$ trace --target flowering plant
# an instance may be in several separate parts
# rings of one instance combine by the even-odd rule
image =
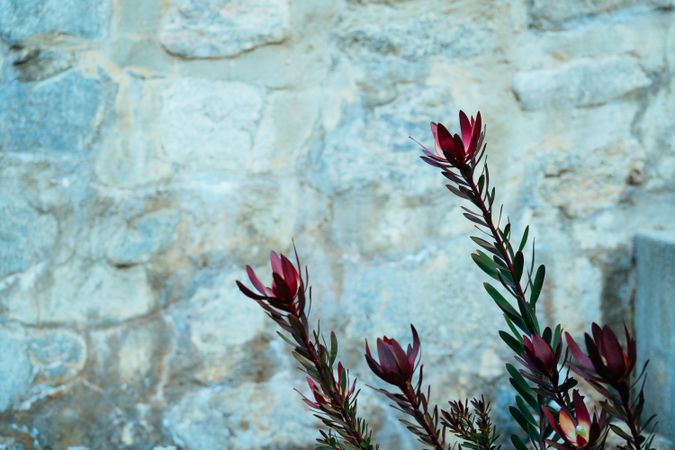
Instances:
[[[643,421],[645,366],[635,375],[636,342],[625,326],[625,348],[610,327],[592,324],[592,334],[585,334],[586,354],[561,325],[541,327],[537,315],[537,305],[545,279],[546,270],[543,264],[536,265],[534,243],[528,265],[525,256],[530,227],[525,228],[519,239],[514,240],[509,219],[502,220],[503,207],[496,208],[496,189],[490,186],[489,170],[486,162],[485,129],[480,112],[474,118],[459,112],[459,133],[452,135],[441,123],[431,123],[433,150],[421,144],[423,161],[438,169],[449,182],[446,188],[469,204],[462,213],[484,235],[470,237],[479,248],[471,255],[476,265],[494,281],[484,284],[484,289],[502,313],[506,327],[497,334],[513,352],[515,363],[506,363],[506,369],[516,393],[513,406],[508,409],[522,432],[511,435],[510,441],[515,449],[604,449],[608,432],[613,432],[624,442],[619,448],[630,450],[649,450],[653,441],[654,416]],[[293,348],[292,352],[307,377],[309,392],[303,399],[325,426],[317,440],[319,449],[377,449],[370,426],[357,412],[357,399],[361,391],[341,362],[337,363],[338,339],[331,331],[329,344],[319,330],[310,328],[308,316],[311,302],[307,268],[303,271],[296,251],[295,264],[285,256],[271,252],[272,284],[266,288],[250,267],[246,269],[253,289],[237,282],[243,294],[257,302],[282,331],[281,335]],[[379,389],[406,418],[400,419],[426,448],[442,450],[456,447],[447,441],[449,432],[461,441],[459,448],[497,450],[499,435],[490,418],[490,405],[483,397],[466,401],[451,401],[447,410],[431,404],[431,388],[424,386],[420,352],[421,342],[416,328],[411,324],[412,342],[404,348],[397,340],[385,336],[376,340],[376,355],[365,342],[365,360],[374,374],[389,385],[391,389]],[[574,374],[605,398],[591,415]]]

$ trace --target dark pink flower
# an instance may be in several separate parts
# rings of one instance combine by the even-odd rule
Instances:
[[[421,146],[425,154],[422,159],[433,166],[443,167],[448,164],[455,166],[462,166],[468,161],[472,160],[482,147],[485,133],[482,123],[481,115],[478,111],[475,120],[473,116],[469,119],[463,111],[460,111],[459,117],[461,136],[457,134],[452,135],[445,126],[439,123],[431,122],[431,128],[434,139],[434,152],[430,151],[427,147]]]
[[[516,359],[532,372],[542,374],[550,378],[557,378],[558,372],[557,367],[561,352],[562,346],[559,344],[554,351],[549,343],[535,333],[530,336],[524,336],[523,340],[524,346],[524,354],[521,356],[516,356]]]
[[[607,423],[606,418],[603,413],[599,417],[594,413],[592,419],[582,397],[576,389],[573,392],[573,412],[565,408],[561,408],[556,419],[551,411],[546,407],[542,405],[542,411],[556,434],[564,440],[565,444],[547,440],[547,443],[558,449],[580,449],[591,448],[602,441],[604,439]]]
[[[575,341],[568,332],[565,336],[569,349],[576,361],[572,366],[575,372],[595,386],[599,383],[606,383],[616,388],[628,382],[636,361],[636,342],[631,336],[627,329],[624,325],[627,348],[625,352],[621,346],[615,334],[610,327],[606,325],[601,328],[598,324],[592,323],[592,336],[586,333],[585,340],[587,355],[583,353]]]
[[[419,337],[413,325],[411,325],[413,340],[413,344],[408,346],[406,352],[396,340],[385,336],[377,339],[377,350],[379,362],[372,357],[367,341],[366,342],[366,353],[365,358],[372,371],[379,377],[390,384],[401,387],[410,382],[417,365],[416,361],[419,353],[420,345]]]
[[[297,269],[293,264],[286,256],[271,252],[270,259],[272,270],[272,282],[270,287],[265,286],[259,279],[251,267],[247,265],[246,270],[251,283],[258,293],[254,292],[239,281],[236,282],[242,293],[250,298],[259,302],[259,303],[268,305],[275,309],[288,313],[297,313],[296,303],[295,300],[300,292],[304,289],[304,284],[300,274],[300,270],[299,261]]]

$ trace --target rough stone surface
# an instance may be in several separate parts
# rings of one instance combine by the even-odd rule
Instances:
[[[513,88],[514,92],[525,109],[554,108],[576,106],[591,106],[605,103],[610,100],[628,95],[638,89],[648,86],[650,81],[635,59],[623,57],[609,57],[599,60],[581,59],[568,62],[556,68],[517,73],[513,79]]]
[[[530,9],[530,13],[533,26],[548,29],[556,29],[569,26],[576,19],[583,19],[598,15],[616,12],[620,13],[622,9],[634,6],[641,6],[645,8],[651,8],[668,7],[672,4],[671,0],[651,0],[647,1],[631,0],[575,0],[551,3],[544,0],[534,0],[531,4]]]
[[[639,358],[638,363],[641,367],[648,358],[649,362],[649,378],[660,381],[656,383],[652,382],[647,385],[645,391],[646,398],[645,415],[657,414],[660,425],[659,431],[667,436],[675,437],[675,412],[673,408],[675,401],[675,381],[670,374],[675,364],[675,357],[670,349],[675,348],[675,331],[673,327],[675,320],[675,311],[672,306],[675,293],[675,273],[663,268],[671,268],[675,266],[675,232],[654,232],[637,236],[635,246],[635,254],[637,269],[637,287],[635,305],[635,323]]]
[[[188,394],[166,413],[165,424],[178,444],[189,450],[208,450],[221,446],[228,448],[250,448],[273,449],[280,440],[289,449],[307,448],[312,445],[313,439],[305,430],[312,429],[312,420],[308,419],[301,402],[289,402],[288,386],[294,384],[292,377],[283,374],[265,383],[244,383],[234,388],[207,388]],[[211,414],[215,410],[221,414]],[[281,422],[284,426],[278,427]]]
[[[2,384],[0,384],[0,411],[7,409],[13,402],[26,393],[31,383],[33,374],[31,364],[27,354],[25,345],[22,339],[10,331],[5,329],[0,329],[0,344],[3,350],[0,354],[0,377],[2,377]]]
[[[57,224],[53,216],[41,214],[24,202],[17,202],[17,199],[7,198],[0,200],[0,277],[27,270],[33,265],[39,262],[46,257],[56,238],[57,230]]]
[[[0,111],[0,149],[5,152],[67,152],[72,153],[85,150],[90,144],[103,117],[103,111],[108,98],[109,88],[105,79],[89,76],[74,70],[70,70],[58,76],[39,83],[23,83],[18,80],[5,83],[0,87],[0,104],[4,105]],[[60,114],[53,113],[60,110]]]
[[[446,192],[442,176],[419,160],[420,149],[408,136],[430,145],[429,121],[442,121],[455,131],[458,110],[481,111],[485,120],[492,182],[517,235],[528,223],[548,275],[537,311],[543,324],[559,324],[578,337],[595,321],[617,326],[633,320],[633,302],[642,287],[633,256],[635,233],[675,230],[675,12],[671,0],[472,1],[422,0],[349,0],[338,2],[267,0],[124,0],[104,1],[6,0],[0,10],[0,342],[0,447],[16,449],[298,449],[312,446],[319,425],[292,389],[307,389],[285,344],[256,304],[242,297],[233,282],[245,278],[246,263],[266,275],[269,249],[290,252],[294,239],[313,285],[312,321],[321,319],[322,330],[334,329],[340,340],[340,357],[364,387],[359,404],[383,449],[411,450],[420,447],[385,400],[364,385],[379,385],[362,359],[363,341],[385,334],[408,341],[412,322],[422,336],[426,380],[433,384],[432,401],[439,404],[484,393],[492,400],[503,437],[514,430],[508,411],[514,397],[503,367],[512,358],[496,334],[503,321],[480,285],[486,280],[470,259],[472,224],[462,216],[462,202]],[[654,386],[671,386],[673,376],[655,363],[650,379]],[[663,264],[651,274],[664,282],[669,265]]]
[[[106,34],[112,8],[111,2],[107,0],[93,2],[85,0],[6,0],[0,9],[0,37],[10,44],[14,44],[36,35],[53,34],[64,34],[92,39],[100,37]]]
[[[41,273],[33,282],[35,287],[22,285],[18,288],[20,292],[9,296],[2,301],[7,317],[30,325],[55,324],[104,324],[118,322],[149,313],[155,305],[155,299],[145,269],[140,266],[116,268],[103,264],[88,264],[82,261],[75,264],[69,264],[56,268],[50,273]]]
[[[282,42],[287,36],[290,30],[289,0],[172,0],[160,34],[161,43],[172,53],[190,58],[199,58],[233,56],[266,44]]]
[[[260,118],[263,98],[257,89],[240,82],[233,83],[195,79],[182,79],[164,87],[159,122],[160,139],[170,165],[189,173],[194,173],[224,170],[237,171],[249,166],[257,156],[252,146],[254,133]],[[184,128],[183,123],[194,120],[196,127]]]

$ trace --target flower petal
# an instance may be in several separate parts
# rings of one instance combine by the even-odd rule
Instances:
[[[441,123],[437,124],[436,142],[442,154],[447,153],[452,154],[455,150],[455,146],[452,135],[449,132]]]
[[[559,414],[558,422],[560,426],[560,430],[562,433],[562,437],[567,441],[571,443],[576,442],[576,425],[573,418],[569,412],[564,408],[562,408]]]
[[[276,252],[272,251],[270,253],[270,259],[272,270],[275,273],[281,274],[282,272],[281,258],[280,257]]]
[[[265,287],[261,281],[259,279],[253,270],[248,264],[246,267],[247,274],[250,280],[253,285],[260,293],[264,295],[265,293]]]
[[[283,273],[283,277],[288,287],[292,294],[294,294],[297,292],[299,277],[297,271],[290,260],[285,256],[281,254],[281,261]]]
[[[462,140],[464,148],[468,148],[471,141],[472,135],[472,127],[469,120],[464,112],[460,110],[459,115],[460,128],[462,136]]]
[[[408,360],[411,367],[415,367],[415,362],[419,353],[420,347],[420,342],[418,334],[414,326],[411,323],[411,327],[413,338],[413,343],[412,350],[408,354]]]
[[[591,419],[587,408],[584,402],[583,397],[579,393],[579,391],[575,389],[573,392],[573,403],[577,420],[577,424],[582,426],[587,436],[590,431],[591,423]]]
[[[612,376],[617,379],[622,377],[625,375],[626,367],[624,357],[623,350],[616,336],[609,326],[606,325],[602,330],[604,352],[602,356],[604,356],[607,363],[607,368]]]
[[[237,280],[236,283],[241,292],[246,296],[254,300],[263,300],[267,298],[265,297],[257,294],[252,291],[242,283],[241,282]]]

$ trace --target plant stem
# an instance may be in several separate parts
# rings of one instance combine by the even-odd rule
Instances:
[[[330,388],[329,393],[331,400],[331,404],[338,412],[342,421],[346,426],[348,431],[354,442],[360,448],[366,450],[371,450],[371,445],[364,441],[363,437],[359,431],[355,417],[346,410],[342,400],[337,398],[337,394]],[[336,383],[332,371],[326,369],[322,363],[313,345],[309,339],[308,334],[305,329],[302,338],[304,347],[310,355],[315,368],[324,377],[330,377],[330,385],[334,387]]]
[[[527,305],[525,293],[516,274],[512,258],[507,246],[498,228],[495,224],[490,210],[484,201],[481,193],[473,179],[473,171],[467,166],[464,168],[460,168],[460,173],[469,186],[475,199],[474,203],[480,210],[484,220],[488,227],[498,249],[502,255],[514,284],[514,291],[520,301]],[[546,429],[546,422],[540,413],[539,433],[540,437],[539,446],[541,450],[545,450],[549,447],[545,442],[544,430]],[[564,399],[561,406],[565,406]],[[556,399],[559,403],[561,399]]]
[[[425,431],[434,447],[438,450],[446,450],[438,439],[438,435],[434,426],[428,419],[428,413],[425,408],[422,412],[421,406],[410,382],[407,382],[404,389],[402,389],[403,393],[415,412],[415,418]]]
[[[637,423],[636,422],[630,403],[630,397],[628,391],[620,391],[621,403],[623,409],[626,415],[626,423],[629,428],[634,442],[628,444],[632,444],[636,450],[641,450],[640,441],[641,434]]]
[[[487,207],[478,188],[473,179],[471,170],[467,168],[460,169],[460,173],[468,184],[476,200],[475,204],[479,208],[500,252],[501,252],[507,265],[508,270],[513,280],[516,294],[523,302],[526,302],[525,294],[516,275],[512,259],[507,247],[497,227],[494,223],[491,212]]]

